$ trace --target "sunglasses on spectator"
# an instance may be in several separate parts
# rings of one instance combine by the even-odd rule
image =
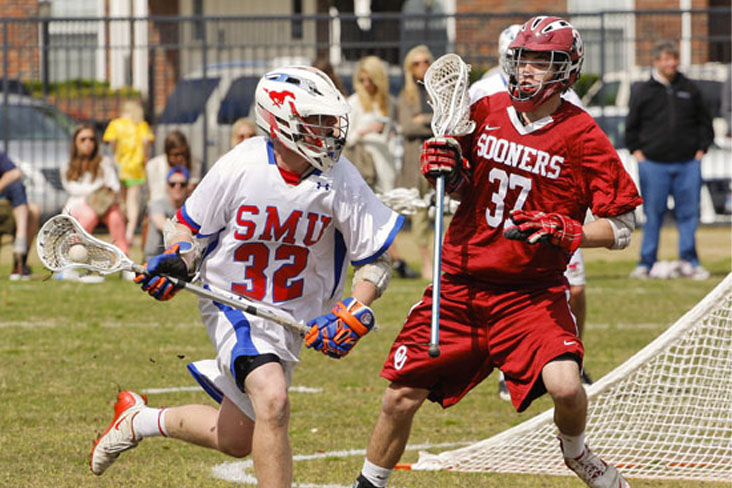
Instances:
[[[189,182],[173,182],[169,181],[168,184],[169,187],[172,188],[178,187],[183,188],[187,187],[188,183]]]
[[[95,138],[93,137],[81,137],[77,139],[80,142],[95,141]]]

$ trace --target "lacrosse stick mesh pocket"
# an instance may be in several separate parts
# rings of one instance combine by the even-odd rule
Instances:
[[[88,235],[73,218],[65,215],[59,215],[47,221],[38,233],[37,245],[38,255],[45,267],[52,271],[59,271],[73,267],[87,269],[103,273],[111,273],[125,268],[121,251],[106,243]],[[72,260],[69,255],[69,251],[74,244],[81,244],[85,247],[88,254],[87,262],[79,263]]]

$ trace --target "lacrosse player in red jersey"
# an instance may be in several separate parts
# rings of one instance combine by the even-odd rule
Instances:
[[[387,251],[404,219],[379,201],[350,162],[339,159],[347,135],[349,105],[327,76],[314,68],[298,66],[271,71],[261,79],[255,91],[257,124],[270,137],[255,137],[242,142],[221,158],[192,193],[165,231],[166,252],[147,261],[146,272],[135,279],[151,296],[167,301],[178,291],[166,274],[189,281],[198,272],[207,286],[234,299],[246,298],[261,308],[311,326],[305,338],[306,345],[336,359],[346,355],[361,337],[374,327],[374,315],[368,305],[384,291],[392,273]],[[251,453],[260,487],[290,487],[292,480],[292,458],[288,435],[290,406],[287,391],[304,338],[264,318],[251,316],[216,301],[201,299],[199,303],[202,319],[217,350],[216,359],[192,363],[188,369],[220,406],[191,405],[161,409],[147,407],[144,397],[129,391],[120,392],[113,421],[91,451],[91,470],[99,476],[126,450],[134,447],[145,437],[168,436],[241,458]],[[349,261],[355,268],[351,296],[342,300]]]
[[[380,374],[391,382],[384,396],[381,412],[369,442],[365,464],[354,487],[383,487],[404,450],[414,415],[427,398],[445,407],[453,405],[498,367],[504,372],[514,407],[522,412],[539,396],[548,392],[554,402],[560,445],[567,466],[592,488],[623,488],[629,486],[614,466],[605,463],[586,446],[584,438],[587,400],[580,378],[584,350],[568,303],[569,287],[563,275],[570,257],[579,246],[618,249],[628,246],[634,225],[633,209],[643,201],[609,141],[589,114],[560,97],[579,77],[583,59],[583,46],[579,33],[563,18],[539,16],[525,22],[503,58],[509,75],[508,89],[480,99],[471,106],[471,119],[477,123],[475,131],[456,140],[447,136],[424,141],[421,168],[429,181],[444,175],[446,191],[458,193],[461,201],[444,239],[440,304],[440,355],[435,359],[428,356],[432,300],[431,286],[411,310]],[[587,208],[598,218],[592,222],[582,225]]]

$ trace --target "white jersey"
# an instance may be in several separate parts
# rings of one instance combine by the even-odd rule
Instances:
[[[343,158],[324,174],[316,171],[295,186],[286,183],[275,161],[274,151],[270,141],[262,136],[243,141],[222,157],[203,179],[178,213],[178,220],[188,226],[201,241],[206,249],[200,271],[201,278],[211,288],[255,301],[259,306],[303,323],[331,310],[334,303],[342,298],[349,262],[358,265],[370,262],[387,250],[402,225],[403,218],[379,201],[350,162]],[[273,352],[285,361],[297,361],[302,340],[298,335],[275,324],[238,313],[225,331],[221,323],[215,333],[209,328],[209,334],[220,352],[233,327],[239,340],[229,361],[238,355],[253,355]],[[212,302],[204,299],[201,304],[202,315],[213,325]],[[245,319],[248,331],[242,336],[240,322]],[[227,307],[214,303],[223,313]]]

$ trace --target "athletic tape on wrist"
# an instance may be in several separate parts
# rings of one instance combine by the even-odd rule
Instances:
[[[614,243],[610,249],[618,250],[626,248],[630,244],[632,231],[634,230],[636,224],[634,211],[632,211],[621,215],[606,218],[612,229],[614,237]]]
[[[361,281],[366,281],[372,284],[377,288],[377,298],[385,291],[391,279],[392,273],[391,259],[385,251],[374,261],[355,268],[352,286]]]

